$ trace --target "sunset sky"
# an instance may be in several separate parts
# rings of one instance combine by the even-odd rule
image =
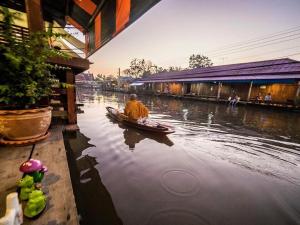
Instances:
[[[132,58],[143,58],[163,67],[180,66],[184,68],[188,66],[188,57],[192,54],[204,54],[211,58],[215,65],[254,61],[283,57],[288,57],[300,60],[300,0],[162,0],[139,19],[89,58],[93,63],[89,71],[95,75],[100,73],[106,75],[111,74],[116,75],[119,67],[123,70],[129,67]]]

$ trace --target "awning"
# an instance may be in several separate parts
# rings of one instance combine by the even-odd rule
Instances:
[[[97,9],[93,13],[91,18],[88,24],[86,36],[86,52],[88,56],[89,56],[108,42],[114,37],[131,24],[136,20],[157,3],[161,0],[104,0],[99,4],[98,3]],[[83,3],[86,0],[82,0]]]
[[[245,76],[233,76],[215,77],[195,78],[189,78],[191,79],[186,78],[178,79],[171,79],[151,80],[145,80],[142,82],[147,83],[163,83],[167,82],[171,83],[182,82],[190,83],[197,82],[240,82],[242,81],[244,82],[248,81],[248,82],[257,80],[264,81],[269,81],[274,80],[278,81],[283,80],[290,82],[293,81],[297,82],[296,81],[300,80],[300,74],[291,74],[287,76],[277,75],[265,75]]]
[[[85,50],[88,57],[108,42],[124,29],[135,21],[157,3],[161,0],[54,0],[42,0],[42,7],[44,20],[49,22],[56,21],[60,26],[64,27],[68,23],[72,25],[81,31],[86,34]],[[0,5],[25,12],[25,1],[23,0],[0,1]]]
[[[89,56],[108,42],[128,26],[136,20],[157,3],[161,0],[68,0],[59,0],[63,2],[66,1],[67,5],[65,18],[67,22],[86,34],[85,49],[87,57]],[[44,9],[50,14],[58,13],[56,11],[58,3],[52,0],[43,0]],[[62,16],[55,18],[58,22],[60,21]]]
[[[134,82],[136,83],[131,83],[130,86],[140,86],[144,84],[145,83],[138,83]]]

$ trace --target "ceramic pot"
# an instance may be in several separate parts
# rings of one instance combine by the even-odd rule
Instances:
[[[5,140],[20,141],[34,139],[45,135],[50,125],[51,121],[51,117],[52,107],[44,107],[42,108],[31,109],[17,110],[0,110],[0,134]]]

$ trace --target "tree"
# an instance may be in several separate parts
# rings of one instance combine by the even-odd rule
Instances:
[[[136,58],[132,60],[130,64],[130,68],[123,70],[123,73],[127,75],[127,76],[131,76],[135,78],[139,78],[143,76],[149,75],[155,73],[157,73],[157,66],[152,63],[151,61],[147,61],[144,59],[138,59]]]
[[[198,54],[196,55],[194,54],[189,57],[189,67],[190,69],[197,68],[202,67],[200,68],[207,67],[211,67],[213,64],[211,60],[206,56]]]
[[[146,61],[143,59],[138,59],[136,58],[132,60],[130,64],[130,68],[123,71],[123,72],[129,76],[131,76],[135,78],[138,78],[142,76],[145,72],[146,68],[145,63],[146,65]]]
[[[168,70],[162,67],[158,66],[156,69],[156,73],[158,73],[167,72]]]
[[[98,74],[95,79],[95,81],[99,83],[103,82],[103,81],[105,78],[105,76],[101,74]]]
[[[168,70],[170,72],[176,71],[180,71],[183,70],[180,66],[178,67],[174,66],[170,66]]]
[[[130,64],[130,68],[123,70],[123,73],[130,77],[139,78],[141,77],[164,72],[177,71],[181,71],[182,69],[181,67],[171,66],[167,69],[160,66],[158,66],[152,63],[150,60],[140,59],[135,58],[135,59],[132,60]]]

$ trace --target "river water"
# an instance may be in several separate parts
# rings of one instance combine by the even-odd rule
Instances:
[[[132,225],[275,225],[292,225],[300,224],[300,118],[299,113],[278,111],[267,109],[240,106],[232,107],[221,104],[175,99],[163,97],[139,96],[141,101],[150,109],[152,119],[175,126],[176,133],[164,137],[142,132],[116,123],[107,117],[105,106],[123,108],[128,98],[127,94],[95,92],[86,90],[78,92],[79,102],[85,105],[81,107],[82,113],[78,115],[78,124],[81,130],[75,135],[65,135],[65,140],[78,211],[81,217],[81,224],[113,225],[117,224]]]

